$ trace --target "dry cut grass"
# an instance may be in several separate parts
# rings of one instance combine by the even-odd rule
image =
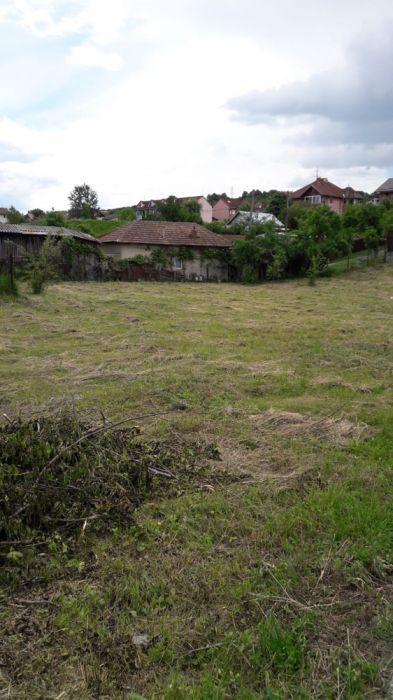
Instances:
[[[135,692],[148,699],[253,700],[260,698],[337,698],[386,697],[392,673],[393,609],[393,501],[391,494],[393,459],[392,369],[393,365],[392,268],[385,266],[319,282],[314,289],[301,281],[253,287],[187,284],[57,284],[40,297],[1,303],[0,409],[5,419],[52,416],[67,400],[89,424],[178,408],[185,409],[137,422],[143,443],[173,445],[172,455],[185,444],[215,445],[214,460],[194,464],[188,478],[164,482],[134,509],[130,523],[117,523],[105,532],[86,531],[76,542],[67,542],[59,531],[43,549],[27,546],[2,547],[1,668],[0,694],[16,698],[131,698]]]

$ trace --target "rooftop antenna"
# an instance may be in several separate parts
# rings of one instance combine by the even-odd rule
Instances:
[[[231,198],[235,197],[234,196],[234,188],[232,184],[231,189]]]
[[[319,169],[317,166],[316,173],[316,179],[318,179],[319,175]]]

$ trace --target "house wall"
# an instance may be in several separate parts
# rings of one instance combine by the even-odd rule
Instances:
[[[344,209],[344,203],[343,199],[335,198],[325,198],[324,204],[328,206],[331,210],[338,214],[342,214]]]
[[[7,215],[3,214],[0,214],[0,223],[8,223],[8,219]]]
[[[201,218],[202,218],[203,223],[211,223],[213,219],[213,209],[209,202],[208,202],[206,198],[202,197],[198,201],[200,205]]]
[[[221,198],[214,206],[212,210],[213,219],[219,221],[225,221],[229,218],[230,214],[229,207],[227,203]]]
[[[321,204],[313,203],[308,202],[304,197],[318,195],[318,192],[312,187],[299,199],[293,199],[292,197],[292,202],[298,204],[303,204],[306,206],[318,206],[322,205],[327,206],[336,213],[341,214],[343,213],[345,203],[343,198],[321,196]]]
[[[201,278],[205,281],[211,280],[218,281],[228,281],[228,265],[215,260],[204,260],[201,254],[201,249],[192,247],[193,260],[187,260],[183,261],[183,270],[178,270],[174,267],[167,268],[178,273],[180,279],[192,280],[197,278]],[[105,254],[122,259],[133,258],[139,255],[148,256],[150,252],[156,248],[161,248],[168,252],[168,246],[160,246],[125,243],[101,243],[102,249]]]
[[[387,199],[393,199],[393,191],[388,191],[384,192],[380,192],[379,195],[379,202],[380,202]]]

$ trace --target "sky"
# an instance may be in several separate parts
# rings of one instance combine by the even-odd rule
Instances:
[[[141,199],[226,192],[235,196],[254,188],[292,190],[314,180],[316,172],[341,186],[348,185],[371,192],[393,173],[393,3],[389,0],[332,0],[328,3],[317,0],[268,0],[65,0],[0,0],[0,206],[15,206],[23,211],[37,207],[48,209],[68,209],[68,195],[74,185],[86,182],[97,191],[101,207],[131,206]]]

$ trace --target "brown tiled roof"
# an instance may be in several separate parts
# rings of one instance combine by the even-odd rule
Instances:
[[[236,239],[236,236],[217,234],[198,224],[183,222],[149,221],[143,220],[141,221],[134,221],[103,236],[99,239],[100,244],[111,243],[132,243],[146,245],[179,246],[216,247],[231,247]]]
[[[363,198],[363,194],[359,191],[355,191],[351,186],[347,186],[343,191],[344,197],[347,199],[361,199]]]
[[[393,191],[393,178],[389,178],[376,190],[375,194],[379,193],[380,192],[388,192]]]
[[[0,214],[3,215],[7,215],[8,213],[8,209],[1,207],[0,208]]]
[[[222,197],[219,199],[223,199],[228,205],[230,209],[236,209],[240,208],[244,201],[243,197],[235,198]]]
[[[319,194],[323,196],[339,198],[342,199],[343,197],[343,190],[339,187],[332,183],[326,179],[319,177],[313,182],[296,191],[291,194],[291,199],[301,199],[311,187]]]

